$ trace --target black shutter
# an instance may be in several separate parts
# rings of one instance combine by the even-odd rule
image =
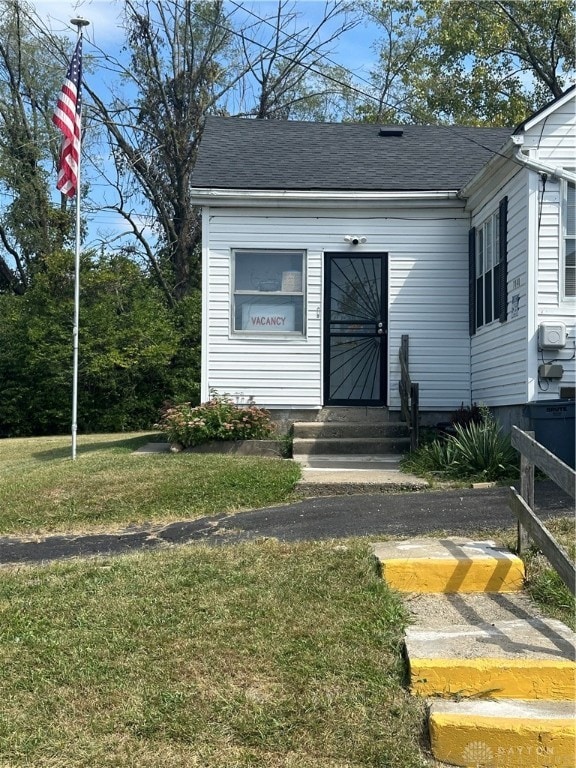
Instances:
[[[476,228],[472,227],[469,231],[469,318],[469,332],[470,336],[474,335],[476,331]]]
[[[499,209],[499,285],[494,287],[498,291],[499,301],[499,319],[501,323],[507,321],[508,298],[507,273],[507,222],[508,198],[504,197],[500,202]]]

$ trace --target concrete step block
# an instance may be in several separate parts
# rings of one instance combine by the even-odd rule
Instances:
[[[438,760],[453,766],[490,768],[575,768],[576,737],[573,701],[557,702],[487,701],[466,700],[462,701],[436,701],[431,704],[429,716],[429,726],[432,754]]]
[[[294,437],[301,438],[390,438],[396,437],[409,438],[409,429],[405,423],[388,421],[383,423],[357,422],[295,422],[293,426]]]
[[[550,619],[534,618],[504,621],[491,624],[463,624],[437,629],[416,626],[406,629],[405,646],[409,667],[411,691],[424,696],[493,698],[536,700],[568,700],[574,698],[576,691],[576,634],[561,622]]]
[[[326,438],[299,438],[295,437],[293,443],[293,455],[361,454],[376,455],[382,454],[401,453],[409,450],[410,442],[408,438],[395,437],[387,438]]]
[[[522,589],[524,581],[524,566],[521,559],[492,541],[475,541],[461,537],[451,537],[443,539],[421,539],[376,543],[372,547],[383,577],[392,588],[402,592],[445,593],[512,592]]]
[[[346,455],[333,454],[323,455],[293,454],[294,460],[301,464],[303,470],[334,471],[346,471],[363,473],[367,471],[399,471],[400,455],[396,454],[364,455],[366,454]]]
[[[391,418],[388,407],[352,406],[328,406],[321,409],[318,413],[315,420],[322,422],[352,422],[385,423]]]

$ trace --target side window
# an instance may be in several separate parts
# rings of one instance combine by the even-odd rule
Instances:
[[[476,230],[476,329],[500,317],[500,296],[499,291],[500,269],[500,225],[499,212],[497,211],[488,218],[482,225]]]
[[[564,284],[563,297],[569,299],[576,297],[576,185],[571,182],[566,182],[564,186],[563,205],[564,266],[563,270]]]
[[[305,279],[305,253],[301,251],[280,251],[236,250],[233,254],[232,332],[254,335],[303,335],[305,331],[304,313]]]

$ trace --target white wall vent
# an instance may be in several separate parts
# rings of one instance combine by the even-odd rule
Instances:
[[[559,322],[546,322],[539,325],[538,342],[539,348],[543,350],[556,350],[564,348],[566,344],[566,328],[564,324]]]

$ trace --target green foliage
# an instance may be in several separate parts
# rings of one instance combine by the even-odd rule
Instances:
[[[82,432],[150,428],[163,401],[177,394],[193,397],[199,376],[199,299],[192,294],[176,313],[169,310],[160,292],[134,262],[123,256],[82,257],[79,342],[78,430]],[[0,436],[9,436],[54,434],[69,431],[71,418],[73,291],[73,260],[70,253],[60,252],[46,258],[32,285],[24,295],[0,295],[0,380]]]
[[[456,434],[449,438],[453,445],[457,473],[462,472],[463,475],[491,481],[498,480],[515,473],[518,463],[518,454],[511,446],[509,438],[503,435],[493,418],[485,412],[481,423],[470,422],[467,426],[455,425]]]
[[[58,39],[52,35],[47,44],[37,35],[28,15],[30,10],[25,3],[12,0],[0,0],[0,187],[3,193],[3,203],[0,213],[0,291],[22,293],[27,289],[46,256],[68,244],[74,229],[74,218],[70,211],[52,206],[48,170],[53,170],[57,143],[53,140],[55,130],[51,120],[55,95],[61,86],[64,69],[54,58],[54,49],[60,45]]]
[[[503,434],[486,406],[480,406],[482,419],[479,423],[472,421],[465,425],[456,423],[454,426],[455,434],[434,440],[408,456],[403,462],[403,466],[406,470],[425,475],[438,475],[446,478],[494,481],[517,474],[518,454],[512,447],[509,438]]]
[[[274,427],[269,412],[255,405],[245,406],[238,406],[225,396],[215,395],[211,400],[196,407],[191,407],[190,403],[169,407],[163,413],[157,427],[166,434],[169,442],[181,444],[184,448],[212,441],[226,441],[267,438],[274,433]]]
[[[516,125],[536,109],[561,94],[574,78],[576,21],[574,0],[414,0],[363,0],[362,7],[380,26],[379,63],[371,74],[378,100],[357,110],[361,119],[387,121],[476,125]]]

